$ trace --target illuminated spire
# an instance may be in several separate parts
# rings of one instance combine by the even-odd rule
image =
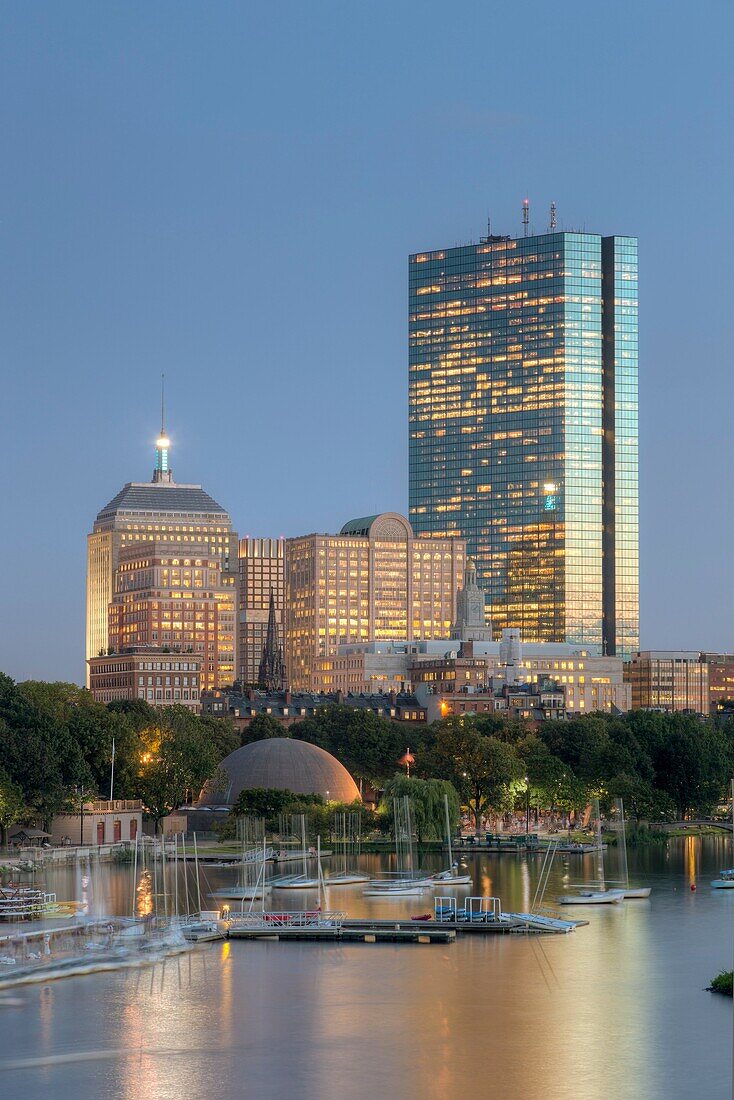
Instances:
[[[153,478],[153,483],[168,482],[173,482],[172,472],[169,466],[169,455],[170,441],[165,430],[165,407],[164,403],[165,393],[164,387],[165,375],[161,375],[161,431],[156,443],[156,460]]]

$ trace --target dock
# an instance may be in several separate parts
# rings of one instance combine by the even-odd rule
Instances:
[[[502,913],[498,898],[472,898],[465,909],[458,909],[455,898],[436,899],[433,916],[389,918],[347,918],[345,913],[337,911],[302,911],[254,912],[231,917],[227,922],[227,937],[233,939],[300,940],[315,941],[379,943],[377,942],[452,943],[460,935],[565,934],[588,922],[584,920],[565,920],[550,913]]]

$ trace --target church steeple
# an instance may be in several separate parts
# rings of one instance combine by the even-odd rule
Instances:
[[[172,471],[169,467],[169,455],[170,441],[165,430],[164,381],[166,375],[162,374],[161,379],[161,431],[156,443],[156,462],[152,479],[154,483],[167,482],[173,482]]]
[[[269,692],[284,691],[287,685],[286,669],[282,649],[279,643],[274,594],[272,587],[270,593],[269,610],[266,640],[258,672],[258,686],[262,689]]]

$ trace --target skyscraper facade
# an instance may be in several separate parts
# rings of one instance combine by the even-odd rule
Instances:
[[[238,666],[237,677],[241,683],[253,685],[258,683],[259,671],[267,636],[271,591],[273,595],[275,620],[280,638],[283,638],[284,579],[285,539],[245,537],[239,541],[238,640]]]
[[[221,686],[234,680],[236,640],[234,623],[237,570],[237,534],[232,529],[231,517],[200,485],[176,483],[169,465],[169,441],[163,430],[156,445],[156,463],[151,483],[128,483],[98,514],[88,537],[86,633],[87,687],[89,683],[89,660],[110,649],[110,609],[119,588],[117,583],[121,554],[126,548],[139,549],[157,562],[136,572],[130,560],[126,564],[141,583],[146,569],[156,569],[155,581],[163,580],[163,569],[167,569],[169,584],[158,586],[172,602],[194,594],[193,570],[205,568],[193,561],[207,557],[216,561],[217,585],[205,590],[219,593],[218,605],[223,616],[217,627],[217,646],[212,655],[203,639],[182,639],[202,655],[202,686]],[[178,621],[181,617],[163,616],[163,609],[151,605],[147,610],[161,610],[161,615],[150,619],[150,634],[143,644],[164,645],[163,634],[173,632],[173,626],[163,627],[164,622]],[[134,645],[131,619],[125,613],[125,600],[117,603],[115,613],[130,629],[121,630],[114,643]],[[153,630],[152,622],[160,624]]]
[[[524,641],[551,641],[582,645],[593,652],[629,656],[639,645],[638,550],[637,315],[637,239],[577,232],[551,232],[527,237],[487,236],[476,244],[413,254],[409,259],[409,498],[411,522],[418,536],[466,538],[497,636],[503,628],[518,628]]]
[[[455,616],[456,593],[461,584],[465,561],[465,542],[458,538],[439,540],[417,538],[406,518],[394,512],[354,520],[344,525],[339,535],[311,535],[286,540],[285,595],[286,621],[286,666],[291,687],[298,691],[321,690],[329,671],[319,659],[336,654],[338,646],[375,641],[447,639]]]

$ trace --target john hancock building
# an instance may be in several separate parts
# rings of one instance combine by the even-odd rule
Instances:
[[[637,241],[632,237],[554,231],[518,238],[490,235],[473,244],[413,254],[409,259],[409,410],[410,518],[417,535],[466,539],[487,597],[494,631],[518,627],[524,640],[581,644],[593,652],[627,656],[639,648],[638,514],[638,320]]]

